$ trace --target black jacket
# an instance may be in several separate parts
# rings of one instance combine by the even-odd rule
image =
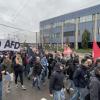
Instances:
[[[42,70],[42,68],[43,68],[41,64],[37,62],[35,62],[35,64],[33,66],[33,76],[37,76],[41,74]]]
[[[57,91],[61,90],[64,86],[63,80],[64,82],[64,76],[62,72],[60,71],[54,71],[52,75],[51,76],[49,87],[50,92],[52,95],[53,91]]]
[[[2,67],[0,63],[0,83],[2,80]]]
[[[69,79],[73,80],[73,77],[74,73],[79,66],[79,64],[70,64],[68,69],[67,70],[67,74],[69,75]]]
[[[76,70],[73,76],[73,80],[76,87],[85,88],[87,86],[88,86],[90,75],[88,71],[84,66],[85,65],[81,65],[81,67]]]
[[[100,100],[100,77],[93,77],[91,78],[90,87],[90,100]]]

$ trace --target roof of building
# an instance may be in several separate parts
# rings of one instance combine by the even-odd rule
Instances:
[[[74,19],[80,17],[89,15],[93,14],[100,13],[100,4],[92,7],[91,7],[83,9],[73,12],[69,13],[59,16],[45,20],[41,21],[40,24],[40,25],[44,25],[49,23],[53,24],[52,23],[60,21],[59,22],[65,21],[63,20],[68,19],[69,20],[70,19]]]

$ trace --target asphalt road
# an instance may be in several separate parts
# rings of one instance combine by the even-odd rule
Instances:
[[[12,85],[11,90],[11,92],[7,94],[5,91],[5,84],[3,87],[3,100],[41,100],[41,98],[46,98],[47,100],[51,100],[53,99],[49,96],[48,85],[49,84],[45,84],[41,90],[36,89],[38,88],[32,87],[32,85],[31,81],[30,81],[26,79],[25,79],[24,83],[27,89],[28,90],[22,90],[20,86],[20,84],[18,88],[15,86],[14,82],[10,83],[12,84],[11,87]]]
[[[5,94],[5,85],[3,82],[3,100],[42,100],[42,98],[46,98],[46,100],[54,100],[52,99],[54,98],[50,97],[48,87],[48,80],[46,83],[42,88],[43,89],[39,90],[35,87],[32,87],[32,81],[30,81],[26,79],[25,79],[24,83],[27,89],[28,90],[22,90],[20,86],[17,88],[16,87],[13,81],[11,84],[12,84],[11,87],[12,85],[11,90],[11,92],[7,94],[6,92]],[[66,96],[66,100],[70,100],[67,98]]]

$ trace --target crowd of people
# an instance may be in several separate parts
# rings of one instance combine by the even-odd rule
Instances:
[[[41,50],[37,49],[33,49],[31,54],[30,55],[27,51],[19,52],[7,52],[3,53],[0,57],[0,86],[2,85],[2,76],[3,76],[5,84],[6,84],[5,88],[5,92],[8,93],[10,92],[11,87],[11,83],[12,77],[14,77],[16,89],[17,88],[19,87],[19,81],[21,85],[21,88],[24,90],[28,89],[26,88],[28,87],[24,85],[24,80],[23,82],[24,77],[27,77],[28,80],[32,80],[32,86],[37,88],[39,91],[43,87],[47,79],[48,81],[49,79],[49,87],[50,95],[54,97],[52,98],[55,100],[68,100],[66,97],[66,95],[70,95],[70,100],[100,100],[100,58],[99,58],[95,61],[93,61],[93,59],[91,55],[89,54],[83,56],[85,57],[80,60],[78,55],[74,51],[69,54],[71,55],[64,55],[64,53],[60,52],[47,52],[49,51],[42,52]],[[1,94],[2,90],[0,87],[0,96],[1,98]]]

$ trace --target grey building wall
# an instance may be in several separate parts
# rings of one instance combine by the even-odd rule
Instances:
[[[40,37],[44,39],[41,39],[41,44],[42,42],[47,43],[61,43],[61,38],[62,28],[61,23],[65,24],[63,26],[64,39],[63,42],[66,42],[67,40],[67,38],[70,42],[74,43],[75,41],[75,36],[76,26],[75,22],[77,18],[79,18],[78,31],[78,42],[81,42],[82,40],[82,35],[85,29],[87,29],[90,33],[90,42],[92,42],[94,37],[93,38],[94,30],[94,18],[95,20],[94,15],[97,14],[98,14],[97,27],[96,26],[97,31],[96,35],[98,43],[99,41],[100,43],[100,5],[99,5],[92,7],[81,10],[67,14],[62,15],[57,17],[46,20],[40,22]]]

